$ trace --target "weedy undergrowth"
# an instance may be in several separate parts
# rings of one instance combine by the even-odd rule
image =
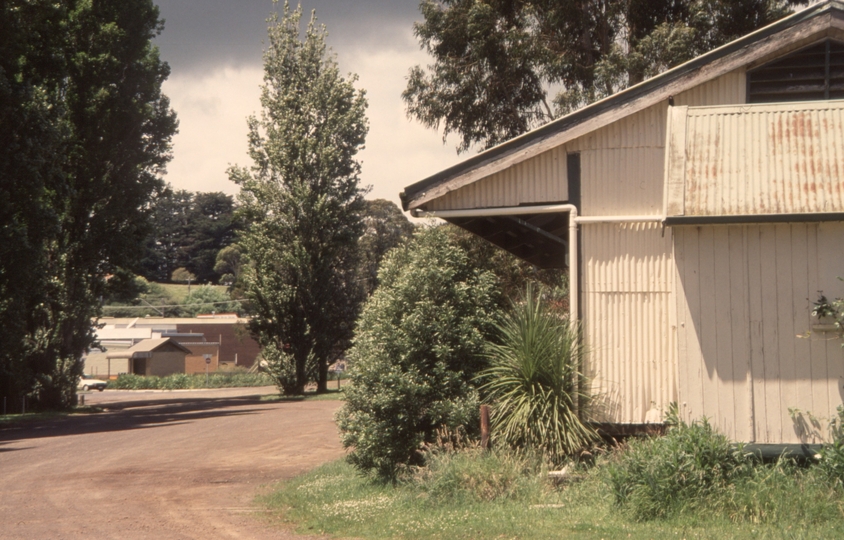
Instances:
[[[503,448],[483,450],[477,442],[448,430],[439,430],[437,441],[423,449],[425,466],[412,468],[402,480],[402,484],[422,493],[431,501],[440,503],[457,500],[470,503],[503,500],[531,501],[540,499],[549,486],[545,480],[548,468],[539,456],[534,453]]]
[[[619,451],[606,467],[606,474],[617,506],[627,510],[636,520],[647,520],[671,516],[681,511],[707,508],[718,494],[729,487],[738,478],[746,474],[751,465],[749,456],[723,436],[715,432],[705,419],[688,424],[681,422],[671,427],[664,436],[630,441]]]

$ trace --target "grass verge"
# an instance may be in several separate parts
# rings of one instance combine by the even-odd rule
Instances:
[[[16,414],[0,415],[0,426],[5,425],[17,424],[24,422],[34,422],[62,418],[73,415],[95,414],[103,411],[100,407],[86,406],[79,406],[67,411],[50,411],[21,414]]]
[[[612,458],[603,460],[583,475],[583,481],[558,488],[546,482],[543,468],[523,457],[495,453],[483,455],[473,450],[428,463],[430,467],[395,485],[374,482],[342,460],[330,463],[284,484],[260,501],[287,521],[296,524],[297,532],[372,539],[403,538],[409,539],[464,538],[680,539],[703,538],[794,539],[839,538],[844,527],[844,503],[841,492],[823,487],[815,468],[801,469],[781,465],[758,465],[756,473],[721,495],[734,502],[732,514],[721,507],[695,507],[692,511],[675,513],[671,517],[640,521],[618,505],[610,487],[607,469]]]

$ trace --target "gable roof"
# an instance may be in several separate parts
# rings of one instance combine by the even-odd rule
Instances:
[[[764,58],[791,44],[834,27],[844,33],[844,2],[840,0],[827,0],[784,18],[645,81],[478,154],[466,160],[405,188],[400,196],[404,210],[412,210],[430,201],[586,134],[598,128],[647,108],[702,83]]]
[[[143,340],[128,349],[107,354],[107,358],[130,358],[134,357],[135,353],[151,353],[169,344],[170,346],[190,355],[190,350],[168,337],[169,338],[149,339]]]

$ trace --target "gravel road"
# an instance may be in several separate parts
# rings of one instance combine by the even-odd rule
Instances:
[[[332,414],[342,405],[339,401],[261,402],[257,394],[274,393],[275,388],[171,392],[131,392],[109,391],[86,394],[86,403],[108,408],[104,413],[22,423],[0,428],[0,539],[116,538],[123,539],[290,539],[299,538],[261,512],[252,501],[275,481],[285,479],[343,455]]]

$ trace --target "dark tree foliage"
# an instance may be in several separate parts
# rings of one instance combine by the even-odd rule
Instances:
[[[160,88],[169,71],[149,41],[162,30],[157,8],[148,0],[86,2],[69,0],[61,2],[9,0],[0,7],[0,177],[0,321],[4,330],[0,352],[0,390],[14,401],[26,395],[40,407],[65,407],[74,401],[81,354],[93,343],[92,320],[99,312],[99,300],[106,292],[106,276],[134,264],[144,235],[150,197],[164,188],[159,175],[169,158],[171,136],[176,130],[176,118]]]
[[[218,252],[233,242],[238,225],[235,215],[235,205],[232,197],[220,192],[210,193],[168,190],[157,198],[153,206],[152,229],[146,240],[141,274],[150,281],[169,281],[175,269],[182,267],[194,274],[198,283],[218,283],[219,275],[214,269]]]
[[[33,388],[35,373],[29,360],[30,346],[26,338],[33,325],[26,314],[44,299],[43,279],[48,269],[43,246],[54,236],[60,220],[50,206],[49,194],[62,175],[58,158],[63,148],[56,115],[43,89],[39,86],[56,61],[49,53],[49,49],[59,47],[59,37],[52,32],[63,12],[58,6],[38,5],[21,1],[9,4],[0,13],[0,139],[0,328],[0,392],[15,404]],[[44,35],[42,43],[28,38],[33,34]]]
[[[221,249],[231,244],[234,240],[237,227],[237,223],[234,218],[234,202],[233,197],[220,192],[202,193],[197,192],[194,196],[190,214],[190,232],[188,236],[188,244],[185,249],[187,257],[186,268],[195,274],[199,283],[217,282],[219,276],[214,270],[217,254]]]
[[[787,13],[789,5],[806,4],[798,0],[630,0],[623,2],[604,0],[423,0],[419,7],[424,19],[413,26],[421,46],[434,60],[427,68],[412,67],[403,96],[409,116],[434,129],[443,128],[444,139],[453,132],[459,136],[458,152],[466,151],[475,144],[486,149],[571,111],[643,80],[776,20]],[[561,89],[556,95],[549,95],[549,88]]]
[[[145,241],[145,249],[143,258],[141,262],[141,275],[150,281],[167,282],[176,268],[185,267],[185,258],[182,253],[182,248],[185,243],[185,238],[188,227],[188,215],[192,198],[192,193],[182,190],[174,192],[169,189],[155,197],[152,206],[150,231]]]

